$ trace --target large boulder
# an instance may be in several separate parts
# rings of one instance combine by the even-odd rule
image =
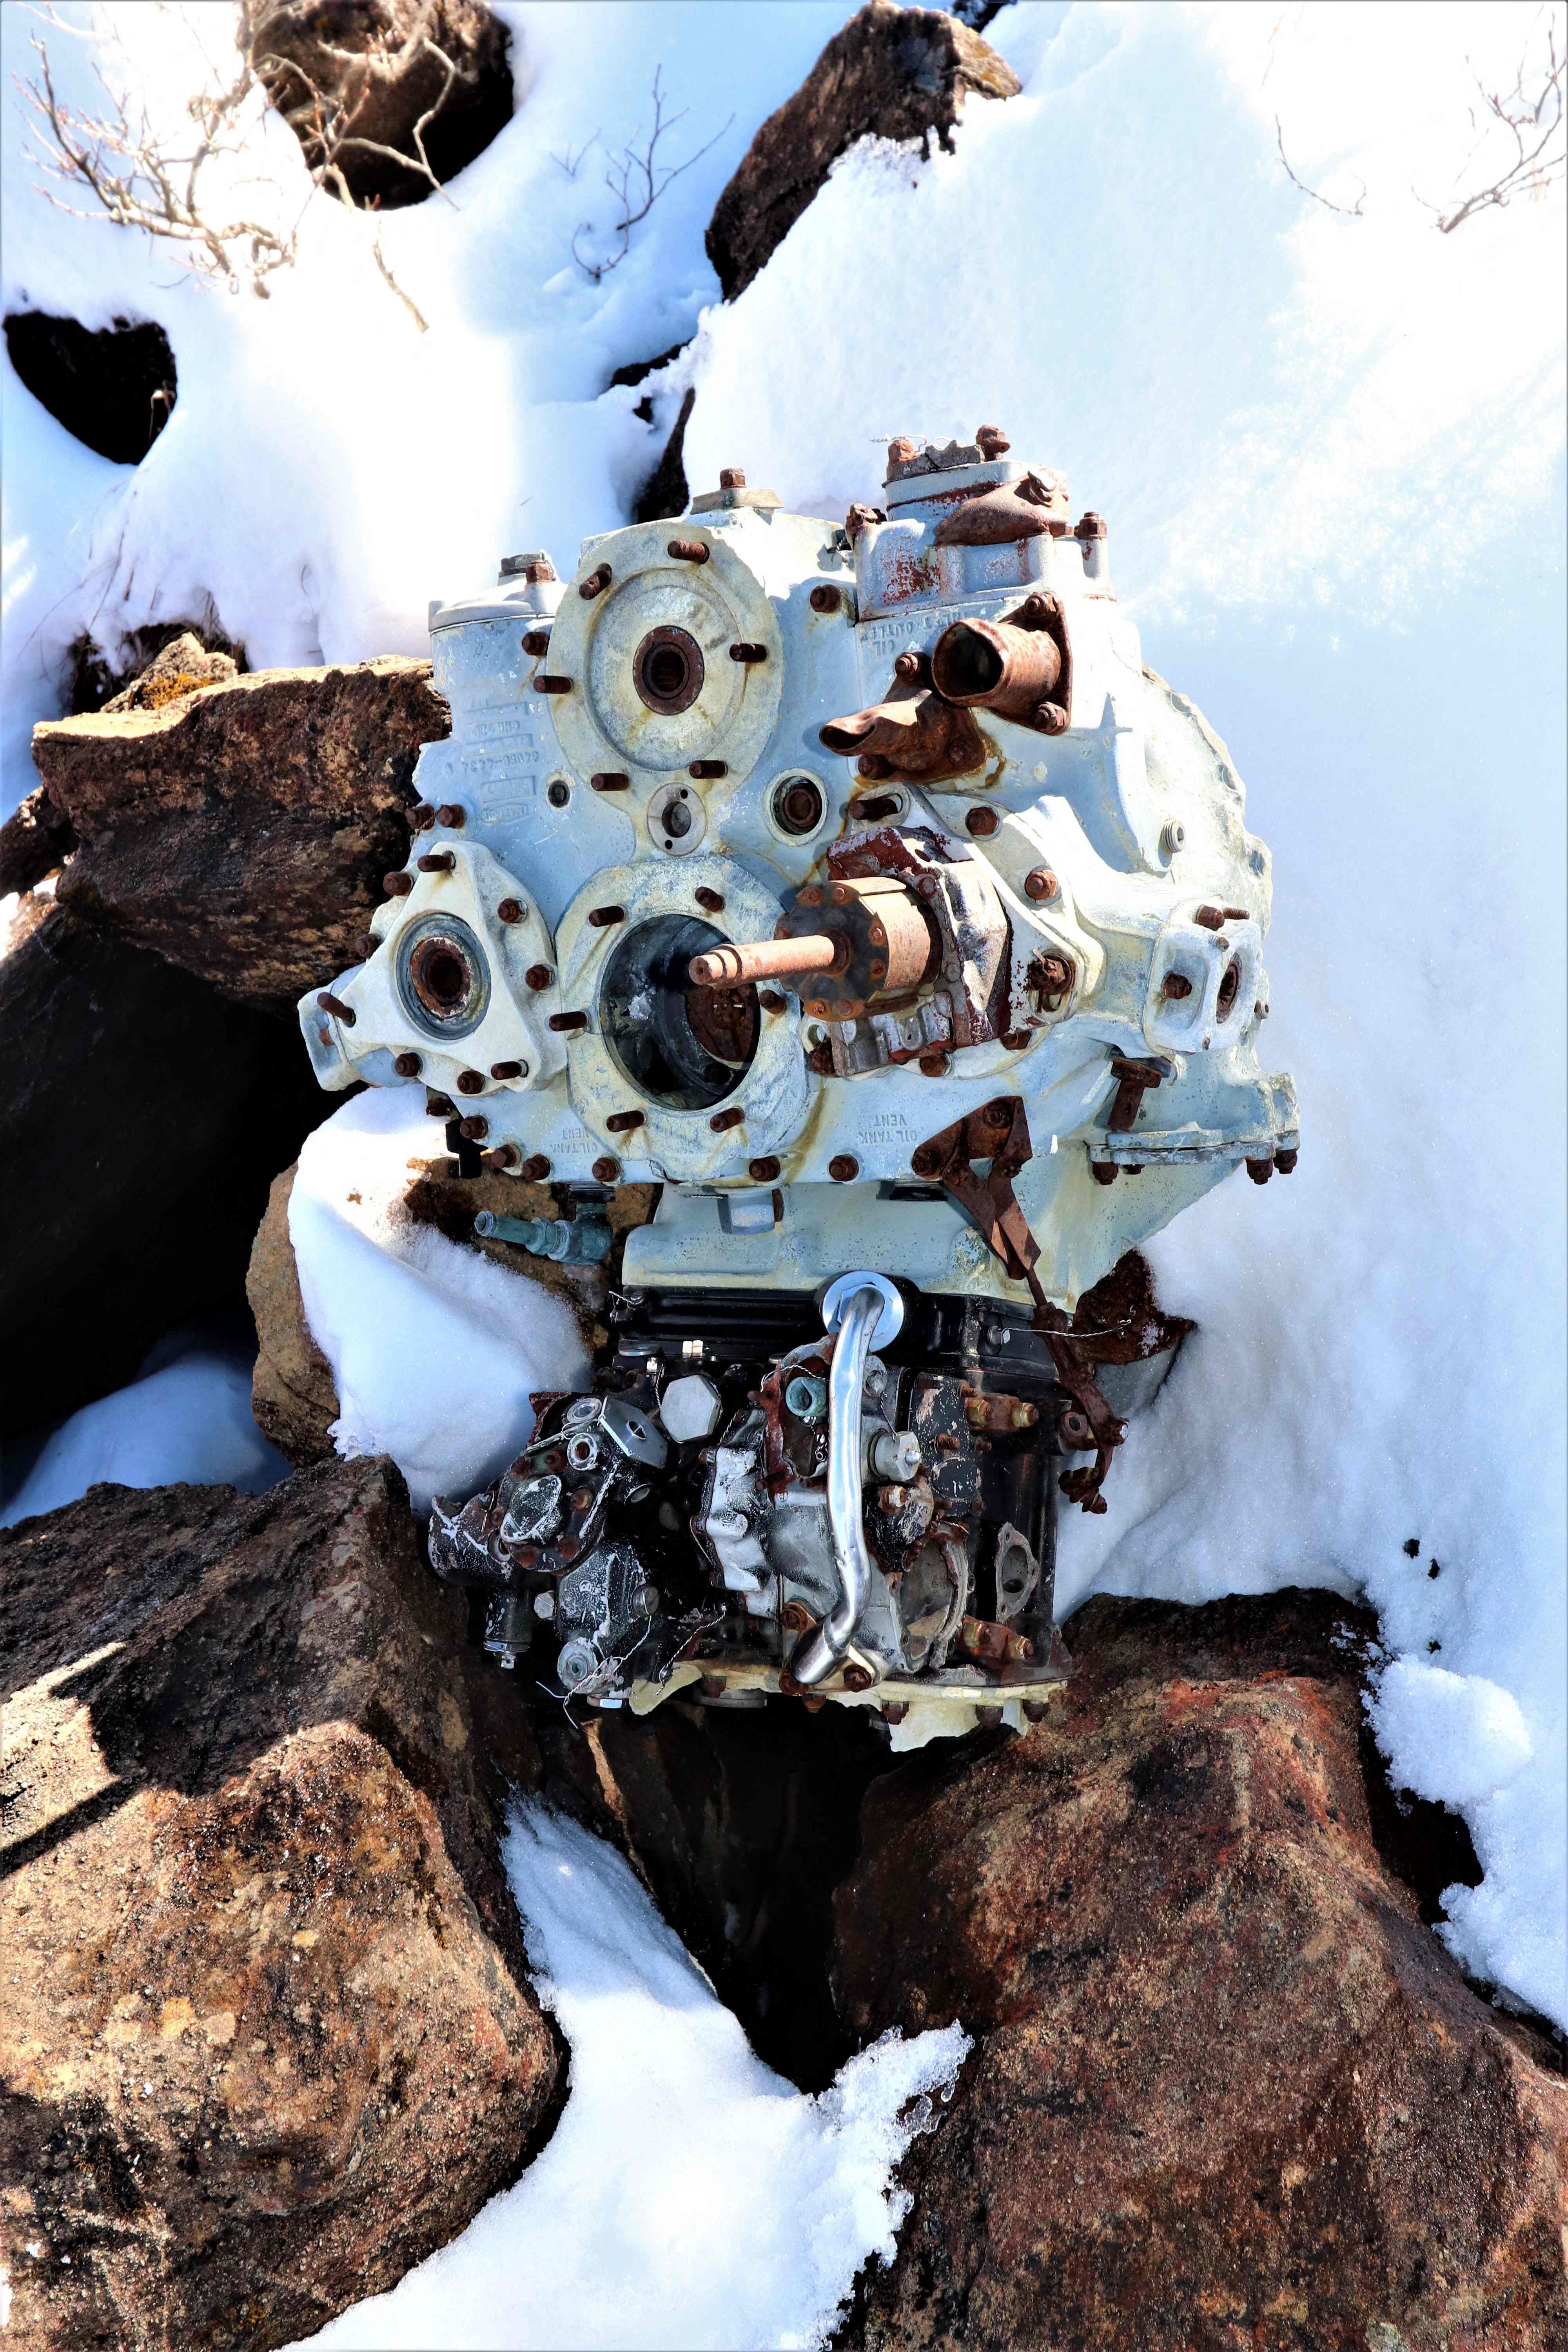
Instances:
[[[76,916],[47,885],[19,900],[0,942],[0,1035],[5,1036],[4,1121],[8,1146],[0,1163],[0,1432],[8,1435],[54,1418],[133,1378],[145,1351],[174,1327],[237,1298],[270,1171],[289,1160],[326,1110],[293,1024],[223,998],[187,973]]]
[[[5,1657],[8,1874],[0,1888],[6,1990],[0,2010],[0,2180],[18,2343],[46,2347],[276,2346],[313,2329],[447,2241],[518,2170],[552,2117],[560,2083],[556,2042],[532,1996],[496,1841],[505,1781],[535,1782],[536,1758],[508,1677],[468,1678],[462,1610],[422,1566],[398,1474],[384,1460],[317,1468],[256,1499],[226,1489],[98,1487],[71,1507],[0,1532],[0,1654]]]
[[[931,131],[946,150],[966,94],[1005,99],[1022,88],[1011,68],[970,26],[944,9],[899,6],[893,0],[869,0],[830,40],[798,91],[763,124],[716,205],[706,236],[706,247],[727,300],[733,300],[756,276],[826,182],[834,161],[868,134],[894,142],[919,141],[927,153]]]
[[[1362,1717],[1368,1618],[1321,1595],[1288,1593],[1194,1609],[1098,1599],[1065,1629],[1078,1665],[1063,1704],[1029,1735],[923,1752],[870,1787],[859,1863],[838,1895],[835,1987],[858,2038],[963,2020],[977,2042],[952,2101],[903,2168],[913,2200],[893,2265],[865,2279],[847,2340],[875,2347],[1116,2347],[1116,2352],[1449,2352],[1568,2343],[1562,2223],[1568,2177],[1568,2094],[1558,2044],[1478,1997],[1422,1917],[1423,1901],[1465,1843],[1433,1808],[1399,1811],[1381,1787]]]
[[[69,822],[80,844],[57,884],[59,899],[233,996],[291,1015],[297,996],[360,960],[357,941],[383,895],[382,874],[405,863],[411,836],[412,776],[420,746],[449,733],[448,708],[431,688],[429,662],[390,656],[351,666],[253,672],[149,702],[132,688],[128,706],[37,726],[33,758],[56,807]]]
[[[354,204],[387,209],[420,202],[480,154],[512,117],[514,95],[507,28],[489,8],[471,0],[264,0],[253,12],[255,68],[273,102],[295,131],[311,170],[327,169],[322,184],[332,195],[342,195],[338,173]],[[421,144],[428,171],[417,167]]]
[[[334,1450],[330,1429],[341,1412],[332,1369],[315,1341],[306,1319],[288,1223],[288,1209],[297,1169],[293,1164],[274,1180],[252,1248],[246,1281],[247,1294],[257,1332],[258,1352],[252,1381],[252,1412],[258,1426],[287,1460],[300,1467],[331,1458]]]

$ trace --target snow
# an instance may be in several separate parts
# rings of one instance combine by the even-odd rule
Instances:
[[[400,1213],[410,1178],[440,1149],[441,1134],[425,1113],[423,1088],[410,1087],[360,1094],[310,1134],[301,1150],[289,1202],[289,1227],[308,1325],[332,1369],[341,1409],[332,1441],[343,1456],[390,1453],[405,1475],[416,1508],[427,1510],[436,1493],[468,1496],[497,1476],[533,1429],[530,1392],[586,1385],[589,1365],[575,1318],[564,1302],[531,1281]]]
[[[4,303],[160,320],[180,366],[174,418],[141,468],[108,467],[70,444],[2,366],[6,503],[1,687],[6,805],[29,787],[26,727],[54,711],[65,646],[88,621],[109,632],[212,606],[257,664],[420,650],[426,600],[480,585],[501,551],[543,544],[568,565],[580,535],[623,520],[687,382],[699,387],[686,455],[694,485],[735,462],[810,512],[875,496],[885,437],[1000,425],[1110,520],[1112,571],[1152,665],[1198,703],[1231,746],[1275,862],[1271,1044],[1301,1090],[1303,1155],[1289,1181],[1222,1186],[1152,1248],[1166,1301],[1202,1327],[1115,1466],[1107,1517],[1063,1526],[1062,1612],[1096,1589],[1186,1600],[1307,1582],[1367,1599],[1388,1652],[1373,1717],[1394,1769],[1464,1812],[1485,1877],[1446,1896],[1447,1942],[1472,1974],[1566,2026],[1564,1421],[1563,194],[1528,195],[1440,236],[1428,210],[1495,170],[1468,68],[1505,84],[1543,21],[1533,5],[1008,6],[987,31],[1026,83],[1016,100],[969,103],[951,156],[862,148],[847,157],[741,300],[721,306],[700,232],[756,125],[793,89],[848,5],[512,5],[521,100],[512,125],[442,196],[385,219],[384,251],[432,323],[423,337],[376,271],[366,222],[305,197],[300,160],[277,123],[256,124],[253,201],[300,220],[300,260],[263,301],[195,285],[130,233],[47,209],[7,116]],[[340,1375],[343,1449],[387,1444],[420,1492],[487,1475],[525,1425],[527,1386],[563,1334],[513,1317],[500,1273],[386,1221],[413,1112],[398,1097],[352,1103],[308,1148],[294,1216],[310,1321]],[[597,283],[571,257],[605,249],[606,161],[647,128],[654,72],[674,110],[669,160],[695,158]],[[180,11],[115,11],[128,58],[95,52],[176,115],[192,71]],[[699,335],[658,379],[651,425],[609,373]],[[0,9],[6,66],[27,69],[28,9]],[[95,44],[58,37],[62,77],[83,73]],[[228,13],[210,5],[197,26],[216,57]]]
[[[320,2347],[584,2347],[813,2346],[825,2340],[858,2267],[874,2253],[889,2258],[909,2197],[889,2184],[892,2168],[953,2083],[970,2042],[957,2024],[906,2041],[893,2032],[848,2062],[826,2093],[809,2098],[766,2068],[620,1857],[573,1823],[532,1803],[518,1811],[505,1854],[541,1995],[571,2045],[570,2095],[550,2143],[513,2188],[496,2196],[461,2236],[405,2276],[390,2294],[362,2303],[309,2340]]]
[[[136,1381],[79,1410],[48,1435],[24,1479],[0,1509],[0,1525],[10,1525],[79,1499],[93,1484],[108,1482],[142,1489],[177,1483],[229,1485],[247,1493],[259,1493],[289,1475],[289,1464],[262,1436],[251,1417],[251,1365],[229,1353],[201,1347],[144,1373]]]

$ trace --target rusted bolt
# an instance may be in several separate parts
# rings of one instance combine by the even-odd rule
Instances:
[[[521,901],[515,898],[509,897],[499,902],[497,908],[498,919],[505,925],[514,925],[523,919],[524,909]]]
[[[1005,1645],[1005,1657],[1007,1663],[1025,1664],[1032,1661],[1036,1654],[1035,1645],[1032,1639],[1020,1633],[1015,1633],[1008,1636]]]
[[[931,1146],[921,1145],[911,1153],[910,1161],[911,1171],[918,1177],[927,1177],[935,1174],[940,1165],[940,1157]]]
[[[976,1706],[975,1713],[977,1727],[986,1730],[992,1730],[1001,1727],[1003,1720],[1003,1707],[999,1705],[981,1705]]]
[[[1193,992],[1191,981],[1176,971],[1168,971],[1163,982],[1163,994],[1169,1000],[1177,1001],[1186,998]]]
[[[623,772],[595,772],[590,777],[591,789],[598,793],[616,793],[628,790],[630,783],[629,775]]]
[[[449,829],[461,829],[466,824],[466,809],[458,803],[443,803],[437,809],[437,820],[444,827]]]
[[[1193,919],[1195,924],[1216,932],[1222,929],[1225,919],[1223,911],[1218,908],[1205,904],[1195,910]]]
[[[367,961],[376,950],[380,943],[374,934],[367,932],[358,935],[353,944],[356,956],[361,962]]]
[[[500,1061],[491,1066],[490,1075],[493,1079],[504,1082],[518,1079],[527,1075],[528,1066],[520,1060]]]
[[[906,650],[900,653],[894,663],[895,676],[905,680],[917,680],[929,670],[929,659],[915,650]]]
[[[842,603],[842,596],[839,588],[830,583],[819,583],[811,590],[809,601],[813,609],[821,614],[830,614],[839,610]]]
[[[890,1725],[901,1723],[909,1714],[909,1701],[890,1700],[883,1703],[881,1709],[883,1719]]]
[[[546,990],[552,984],[553,975],[551,968],[542,964],[535,964],[528,968],[525,976],[525,983],[530,989],[537,992]]]
[[[413,877],[403,870],[386,873],[383,877],[383,887],[387,896],[396,898],[408,895],[415,887]]]
[[[1251,919],[1247,910],[1242,908],[1228,906],[1222,909],[1225,919],[1228,921],[1247,921]]]
[[[929,1077],[940,1078],[947,1075],[951,1066],[951,1058],[944,1051],[935,1050],[921,1055],[919,1058],[918,1066],[921,1074]]]
[[[1106,523],[1103,518],[1090,509],[1083,515],[1074,528],[1074,535],[1081,541],[1104,539],[1108,535]]]
[[[723,894],[707,886],[700,886],[694,893],[697,903],[710,912],[718,912],[723,909],[725,903]]]
[[[1033,869],[1026,876],[1024,886],[1025,893],[1033,901],[1049,901],[1057,897],[1059,886],[1056,875],[1047,867],[1041,866]]]
[[[1160,839],[1160,852],[1167,861],[1171,860],[1182,846],[1185,840],[1184,826],[1178,822],[1172,820],[1163,825]]]
[[[1035,1725],[1046,1718],[1048,1702],[1036,1698],[1028,1698],[1022,1701],[1022,1711],[1026,1721]]]
[[[542,1182],[551,1174],[551,1162],[546,1156],[535,1153],[524,1160],[519,1172],[524,1180],[534,1182]]]
[[[607,905],[595,908],[589,911],[587,920],[590,926],[599,929],[608,928],[626,920],[625,908],[618,905]]]
[[[729,657],[735,663],[747,666],[752,666],[767,661],[767,650],[764,646],[748,641],[737,641],[729,646]]]
[[[561,1013],[549,1016],[548,1026],[553,1031],[559,1033],[573,1032],[587,1028],[588,1017],[584,1012],[574,1011]]]
[[[847,1690],[857,1693],[863,1692],[870,1687],[875,1678],[868,1669],[852,1663],[844,1669],[844,1685]]]
[[[559,1557],[564,1561],[570,1561],[577,1558],[581,1550],[581,1539],[574,1535],[568,1535],[561,1539],[556,1547]]]
[[[517,1147],[510,1142],[504,1142],[482,1153],[482,1160],[485,1167],[493,1172],[508,1172],[516,1165],[519,1156]]]
[[[425,1109],[427,1117],[447,1118],[453,1115],[456,1107],[446,1094],[427,1088]]]
[[[573,691],[573,682],[570,678],[557,675],[536,674],[531,683],[533,691],[547,696],[562,696]]]
[[[769,1155],[752,1160],[749,1163],[748,1171],[752,1180],[758,1182],[768,1183],[777,1179],[781,1170],[781,1161],[775,1157]]]
[[[743,1123],[745,1116],[744,1110],[739,1106],[732,1106],[713,1115],[710,1121],[710,1129],[716,1132],[722,1132],[735,1128]]]
[[[975,440],[984,459],[990,463],[1007,453],[1011,446],[1007,436],[994,425],[982,425],[976,430]]]
[[[595,1159],[592,1165],[592,1174],[596,1181],[606,1184],[613,1184],[618,1181],[620,1174],[620,1164],[615,1158],[607,1155]]]
[[[421,801],[415,804],[410,813],[412,825],[416,832],[429,829],[435,822],[435,809],[430,803]]]
[[[873,795],[852,803],[847,814],[850,824],[870,823],[898,814],[901,803],[896,795]]]
[[[853,1154],[837,1154],[829,1160],[828,1172],[831,1180],[837,1182],[850,1182],[858,1178],[859,1171],[859,1162]]]
[[[832,1075],[834,1066],[831,1045],[826,1042],[810,1047],[805,1057],[808,1067],[814,1074],[825,1076]]]
[[[974,837],[988,837],[994,835],[999,828],[1000,817],[994,809],[986,807],[970,809],[965,817],[966,830]]]
[[[782,992],[773,989],[763,989],[758,992],[758,1003],[763,1012],[776,1014],[787,1011],[787,1000]]]
[[[721,778],[728,773],[727,763],[719,760],[704,759],[691,761],[689,765],[689,772],[695,780],[703,781]]]
[[[831,904],[839,907],[848,906],[853,895],[846,883],[837,882],[831,887],[829,895]]]
[[[346,1026],[355,1025],[357,1016],[353,1009],[330,992],[320,992],[316,1000],[319,1007]]]
[[[1261,1185],[1268,1181],[1274,1171],[1274,1162],[1272,1157],[1265,1159],[1247,1158],[1245,1163],[1248,1176],[1255,1183]]]
[[[479,1072],[469,1069],[459,1073],[457,1081],[457,1087],[460,1093],[470,1096],[481,1093],[484,1089],[486,1081]]]
[[[883,1515],[893,1516],[902,1510],[907,1500],[907,1491],[901,1485],[890,1484],[880,1487],[877,1494],[877,1507]]]
[[[459,1124],[459,1133],[469,1141],[484,1141],[489,1136],[489,1121],[485,1116],[475,1114],[463,1118]]]
[[[866,753],[859,756],[857,761],[858,772],[868,781],[885,781],[891,772],[890,761],[879,754]]]
[[[1299,1154],[1297,1149],[1287,1149],[1277,1151],[1274,1156],[1274,1165],[1279,1173],[1288,1174],[1293,1172],[1296,1167]]]
[[[422,1068],[422,1056],[416,1052],[406,1051],[395,1055],[394,1066],[396,1075],[407,1078],[413,1078],[418,1076]]]
[[[691,540],[675,539],[668,543],[667,552],[674,560],[694,563],[705,563],[709,561],[710,550],[707,544]]]
[[[524,633],[521,638],[521,648],[525,656],[535,658],[542,657],[548,651],[550,641],[549,630],[532,629]]]
[[[608,1115],[605,1120],[606,1130],[616,1133],[631,1132],[645,1124],[645,1113],[640,1109],[633,1108]]]
[[[421,855],[416,862],[420,871],[426,873],[437,873],[452,871],[455,866],[455,855],[445,849]]]
[[[1032,1042],[1032,1033],[1026,1030],[1006,1032],[1003,1034],[1001,1042],[1007,1050],[1017,1052],[1026,1049]]]
[[[730,490],[742,488],[746,486],[746,477],[743,469],[737,467],[721,468],[720,477],[720,488]]]
[[[1113,1161],[1090,1160],[1090,1171],[1096,1182],[1107,1186],[1115,1182],[1119,1171],[1117,1163]]]
[[[807,1607],[798,1600],[793,1600],[785,1603],[781,1612],[781,1625],[784,1631],[799,1633],[809,1630],[815,1622]]]
[[[591,600],[600,594],[611,583],[612,572],[609,563],[601,563],[588,577],[579,583],[578,594],[585,601]]]
[[[1054,736],[1065,732],[1068,725],[1068,712],[1059,705],[1049,701],[1043,701],[1035,707],[1035,721],[1044,732]]]

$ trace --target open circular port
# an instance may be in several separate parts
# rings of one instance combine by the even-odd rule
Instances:
[[[977,630],[959,621],[945,630],[932,656],[932,680],[942,696],[957,701],[970,701],[988,694],[1001,683],[1004,671],[1003,656],[994,644]]]
[[[649,709],[663,715],[676,715],[689,709],[701,692],[706,671],[700,646],[687,630],[672,625],[660,625],[649,631],[639,643],[633,658],[633,679],[637,695]]]
[[[468,1034],[483,1020],[490,992],[489,964],[479,940],[468,925],[456,918],[428,917],[408,928],[399,942],[396,965],[398,992],[407,1016],[427,1035],[456,1038]]]
[[[725,942],[723,933],[697,918],[671,913],[636,926],[619,940],[605,969],[597,1010],[600,1034],[626,1079],[647,1097],[668,1108],[709,1109],[734,1089],[749,1068],[755,1054],[760,1021],[754,985],[731,990],[694,988],[688,969],[693,957]]]
[[[824,798],[821,789],[812,778],[803,775],[786,775],[773,786],[768,804],[773,821],[781,832],[792,837],[803,837],[816,831],[824,815]]]
[[[1227,1020],[1235,1009],[1241,982],[1241,968],[1239,959],[1232,959],[1223,973],[1217,992],[1215,1007],[1216,1016],[1222,1022]]]

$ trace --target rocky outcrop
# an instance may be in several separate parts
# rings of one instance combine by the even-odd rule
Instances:
[[[239,674],[239,665],[232,654],[220,648],[208,648],[195,631],[186,630],[169,639],[122,688],[105,700],[100,709],[107,714],[135,710],[155,710],[210,686],[225,684]]]
[[[931,131],[947,149],[966,94],[1005,99],[1022,87],[1006,63],[965,24],[944,9],[898,6],[893,0],[869,0],[826,45],[802,88],[763,124],[715,208],[705,240],[725,299],[734,299],[760,271],[826,180],[833,163],[862,137],[871,135],[894,142],[919,141],[927,153]]]
[[[297,1169],[292,1165],[274,1180],[252,1249],[246,1281],[247,1296],[256,1328],[258,1349],[252,1380],[252,1414],[265,1436],[297,1467],[330,1459],[334,1451],[330,1429],[341,1412],[332,1370],[314,1340],[306,1320],[288,1223],[288,1209]]]
[[[42,784],[24,798],[0,827],[0,897],[28,891],[63,863],[77,845],[74,829],[51,801]]]
[[[0,950],[0,1035],[5,1036],[5,1150],[0,1164],[0,1430],[8,1434],[56,1417],[132,1378],[147,1349],[177,1325],[237,1297],[270,1171],[289,1160],[331,1104],[317,1089],[295,1027],[221,997],[187,974],[80,919],[45,888],[22,898]]]
[[[110,926],[132,945],[148,950],[235,996],[289,1013],[300,992],[358,961],[357,940],[383,895],[381,876],[406,859],[414,766],[421,745],[449,733],[447,706],[432,689],[428,662],[389,656],[346,667],[257,672],[177,695],[149,708],[146,677],[132,688],[130,706],[37,727],[33,757],[55,805],[72,824],[80,844],[58,885],[60,900]]]
[[[387,209],[420,202],[480,154],[510,121],[515,101],[507,29],[490,9],[469,0],[268,0],[256,10],[255,67],[274,104],[294,130],[312,171],[329,163],[341,173],[354,204]],[[321,183],[334,196],[342,194],[331,169]],[[416,168],[421,143],[429,172]]]
[[[507,1677],[468,1681],[462,1610],[422,1568],[400,1478],[388,1462],[363,1460],[309,1471],[256,1499],[226,1489],[98,1487],[68,1508],[0,1533],[0,1654],[5,1658],[6,1864],[0,1906],[7,1997],[0,2006],[1,2179],[17,2343],[47,2347],[278,2346],[314,2328],[447,2240],[516,2172],[552,2117],[559,2084],[555,2042],[533,1999],[495,1843],[502,1780],[532,1785],[538,1768]]]
[[[188,647],[177,672],[180,692],[191,691],[246,670],[245,650],[225,635],[209,606],[206,619],[150,624],[126,634],[110,652],[99,646],[89,632],[79,636],[68,649],[71,666],[66,686],[66,716],[91,715],[104,709],[140,707],[134,689],[171,645],[193,646],[201,658],[194,658]],[[174,698],[165,689],[172,674],[166,667],[160,669],[158,701]]]
[[[859,1864],[838,1895],[835,1990],[858,2038],[963,2019],[977,2040],[952,2101],[903,2168],[913,2201],[893,2264],[865,2278],[846,2340],[873,2347],[1111,2347],[1121,2352],[1436,2352],[1568,2342],[1562,2223],[1568,2169],[1568,2093],[1557,2044],[1479,1999],[1420,1916],[1422,1811],[1401,1815],[1381,1789],[1363,1726],[1360,1687],[1371,1621],[1321,1594],[1287,1593],[1193,1609],[1097,1599],[1065,1629],[1078,1668],[1062,1705],[1024,1739],[994,1736],[915,1758],[871,1786]]]

